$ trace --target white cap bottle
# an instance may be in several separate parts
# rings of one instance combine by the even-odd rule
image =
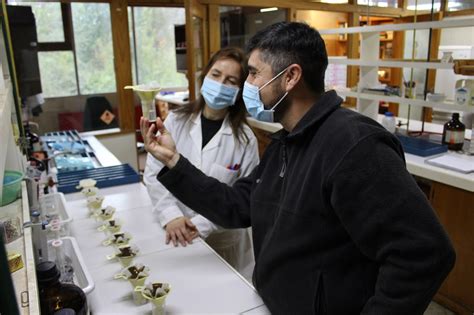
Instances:
[[[387,112],[389,111],[385,112],[384,116],[382,120],[382,126],[383,126],[391,133],[395,133],[396,129],[396,121],[394,116],[392,112]]]

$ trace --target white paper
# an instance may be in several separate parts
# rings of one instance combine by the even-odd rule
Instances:
[[[426,163],[445,168],[464,173],[474,172],[474,157],[458,154],[460,155],[447,154],[432,158],[425,161]]]

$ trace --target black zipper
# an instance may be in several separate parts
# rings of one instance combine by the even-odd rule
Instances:
[[[282,179],[284,176],[286,171],[287,165],[286,147],[285,142],[283,142],[282,147],[282,158],[283,162],[281,170],[279,175]]]

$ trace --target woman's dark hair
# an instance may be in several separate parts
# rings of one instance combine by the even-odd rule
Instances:
[[[228,107],[229,121],[235,138],[240,142],[248,142],[249,139],[243,130],[243,125],[248,124],[246,119],[247,111],[242,98],[242,94],[244,83],[248,75],[247,58],[243,50],[233,47],[227,47],[221,49],[212,55],[208,63],[204,68],[199,79],[200,86],[202,84],[204,79],[212,67],[218,60],[227,59],[233,60],[240,64],[240,79],[239,86],[240,90],[235,104]],[[195,101],[185,106],[179,107],[175,112],[179,115],[187,116],[198,113],[204,109],[205,101],[201,94],[199,98]]]
[[[260,31],[252,37],[247,45],[247,53],[249,54],[255,50],[259,50],[263,61],[271,65],[273,76],[292,64],[298,64],[302,69],[303,78],[305,82],[311,90],[317,93],[323,93],[325,72],[328,64],[328,59],[324,41],[318,31],[304,23],[292,22],[280,22],[269,26]]]

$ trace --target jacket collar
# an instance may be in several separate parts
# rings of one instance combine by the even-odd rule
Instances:
[[[328,115],[340,107],[342,100],[337,94],[334,90],[324,92],[318,100],[301,119],[296,125],[294,129],[289,133],[283,129],[273,134],[272,137],[274,139],[281,139],[285,137],[289,139],[297,138],[302,135],[308,130],[312,130],[316,126],[322,122]]]

